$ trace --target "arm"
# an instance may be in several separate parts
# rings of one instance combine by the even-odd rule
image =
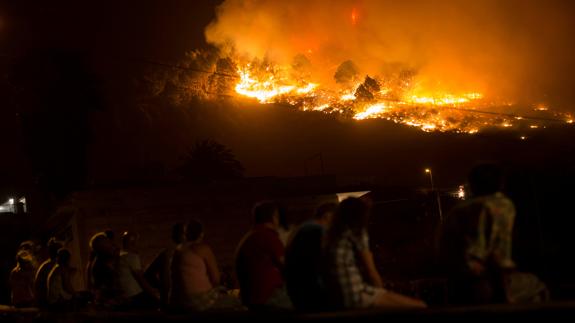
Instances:
[[[383,288],[383,283],[381,277],[378,272],[375,265],[372,252],[369,247],[369,239],[367,231],[363,230],[360,235],[358,235],[353,238],[354,244],[359,257],[359,267],[364,269],[369,283],[376,287]]]
[[[361,262],[361,267],[365,268],[368,280],[373,286],[381,288],[383,287],[383,282],[376,268],[373,258],[372,252],[368,249],[365,249],[359,252],[360,257],[359,258]]]
[[[84,272],[85,276],[86,289],[91,292],[93,291],[92,269],[93,260],[90,260],[87,264]]]
[[[136,280],[147,294],[157,297],[157,291],[152,287],[150,285],[147,281],[144,276],[144,272],[143,272],[140,259],[138,255],[133,255],[133,257],[130,263],[132,274]]]
[[[211,249],[208,245],[203,245],[200,250],[201,256],[203,257],[207,267],[207,272],[213,287],[219,286],[221,282],[221,274],[214,254]]]
[[[165,250],[159,254],[148,267],[145,272],[144,275],[145,280],[153,287],[158,287],[161,285],[160,280],[160,273],[164,264],[166,255],[166,251]]]
[[[274,240],[270,241],[269,247],[269,251],[272,258],[272,261],[283,271],[284,266],[285,262],[285,248],[278,235],[277,239],[272,239]]]

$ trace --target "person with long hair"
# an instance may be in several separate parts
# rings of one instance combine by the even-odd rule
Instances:
[[[332,224],[328,232],[325,249],[325,278],[327,285],[330,305],[335,309],[352,309],[376,307],[407,307],[422,308],[427,306],[422,301],[401,295],[384,289],[382,279],[377,270],[374,262],[372,253],[369,248],[369,239],[367,230],[369,215],[368,205],[358,198],[349,198],[341,202],[333,219]]]
[[[228,297],[221,285],[221,275],[216,258],[211,248],[204,240],[204,228],[201,222],[197,220],[191,220],[187,225],[185,231],[185,242],[179,245],[174,253],[172,265],[172,285],[170,301],[175,308],[187,311],[202,311],[216,309],[232,308],[239,306],[239,300]]]

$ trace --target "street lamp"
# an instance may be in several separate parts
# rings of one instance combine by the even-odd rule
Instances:
[[[441,204],[440,196],[439,192],[435,190],[435,186],[434,184],[432,171],[430,168],[426,168],[425,171],[426,174],[429,174],[430,181],[431,187],[431,191],[434,192],[435,192],[437,200],[438,209],[440,221],[444,220],[443,219]]]

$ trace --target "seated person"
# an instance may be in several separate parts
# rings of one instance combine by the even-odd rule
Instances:
[[[47,304],[51,306],[63,306],[70,305],[75,295],[75,292],[72,286],[71,280],[75,270],[70,265],[71,253],[66,249],[60,249],[57,254],[56,264],[49,273],[47,281]]]
[[[48,276],[54,267],[57,263],[58,251],[62,248],[62,244],[54,239],[56,238],[51,238],[48,243],[48,254],[49,258],[41,264],[36,273],[34,282],[35,288],[35,293],[37,301],[39,306],[43,306],[47,305],[47,296]]]
[[[356,198],[348,198],[340,203],[327,236],[324,273],[329,297],[330,306],[334,309],[357,309],[375,307],[405,307],[422,308],[427,306],[422,301],[401,295],[384,289],[382,280],[375,266],[369,246],[367,229],[369,214],[368,206],[361,200]]]
[[[176,223],[172,228],[172,232],[171,237],[173,242],[172,246],[165,249],[153,260],[146,270],[144,275],[146,280],[154,287],[158,289],[160,293],[160,301],[163,307],[169,306],[169,296],[172,284],[171,270],[174,255],[177,247],[185,241],[185,225],[181,223]]]
[[[144,277],[140,256],[137,251],[138,236],[129,232],[124,232],[121,238],[122,246],[119,256],[117,266],[118,282],[124,305],[135,308],[154,308],[158,303],[159,296],[156,290],[151,287]]]
[[[11,296],[12,304],[16,307],[31,307],[36,305],[34,291],[34,281],[35,271],[33,255],[27,250],[19,250],[16,256],[16,265],[11,271],[9,279],[9,284],[11,288]]]
[[[293,304],[296,309],[306,311],[318,311],[326,308],[327,296],[324,284],[321,275],[321,265],[323,242],[324,236],[331,222],[333,215],[337,208],[337,204],[333,203],[329,203],[319,207],[313,219],[304,223],[297,229],[288,246],[286,252],[286,285],[287,291]]]
[[[270,202],[264,202],[257,205],[254,209],[255,226],[240,242],[236,255],[236,271],[240,289],[241,298],[244,305],[251,309],[288,309],[292,306],[284,286],[283,272],[284,268],[284,246],[281,241],[277,230],[279,226],[279,216],[277,204]]]
[[[181,309],[195,311],[202,311],[210,309],[219,309],[231,307],[240,303],[238,301],[234,302],[232,298],[227,296],[222,288],[220,288],[221,278],[220,273],[216,259],[209,245],[204,242],[204,233],[203,226],[198,220],[191,220],[186,227],[186,242],[178,246],[174,255],[172,266],[173,280],[171,300],[173,306]]]
[[[121,293],[118,287],[117,277],[118,275],[117,269],[118,253],[114,246],[105,233],[101,232],[96,234],[91,238],[90,243],[91,252],[90,257],[90,261],[87,267],[87,283],[89,290],[93,293],[96,304],[104,306],[115,306],[119,304]]]
[[[515,264],[511,256],[512,246],[512,235],[515,217],[515,206],[501,191],[503,184],[503,173],[496,164],[483,164],[472,169],[468,178],[472,197],[454,208],[443,223],[440,247],[442,263],[448,276],[449,300],[451,304],[480,304],[518,302],[541,297],[545,298],[546,288],[534,275],[516,273]]]

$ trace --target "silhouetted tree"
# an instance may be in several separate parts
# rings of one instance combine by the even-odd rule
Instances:
[[[200,183],[208,183],[214,180],[231,179],[235,179],[243,177],[244,168],[241,163],[237,160],[232,151],[223,145],[213,140],[212,139],[197,141],[187,154],[186,153],[184,164],[181,169],[181,173],[184,179],[191,182]]]

